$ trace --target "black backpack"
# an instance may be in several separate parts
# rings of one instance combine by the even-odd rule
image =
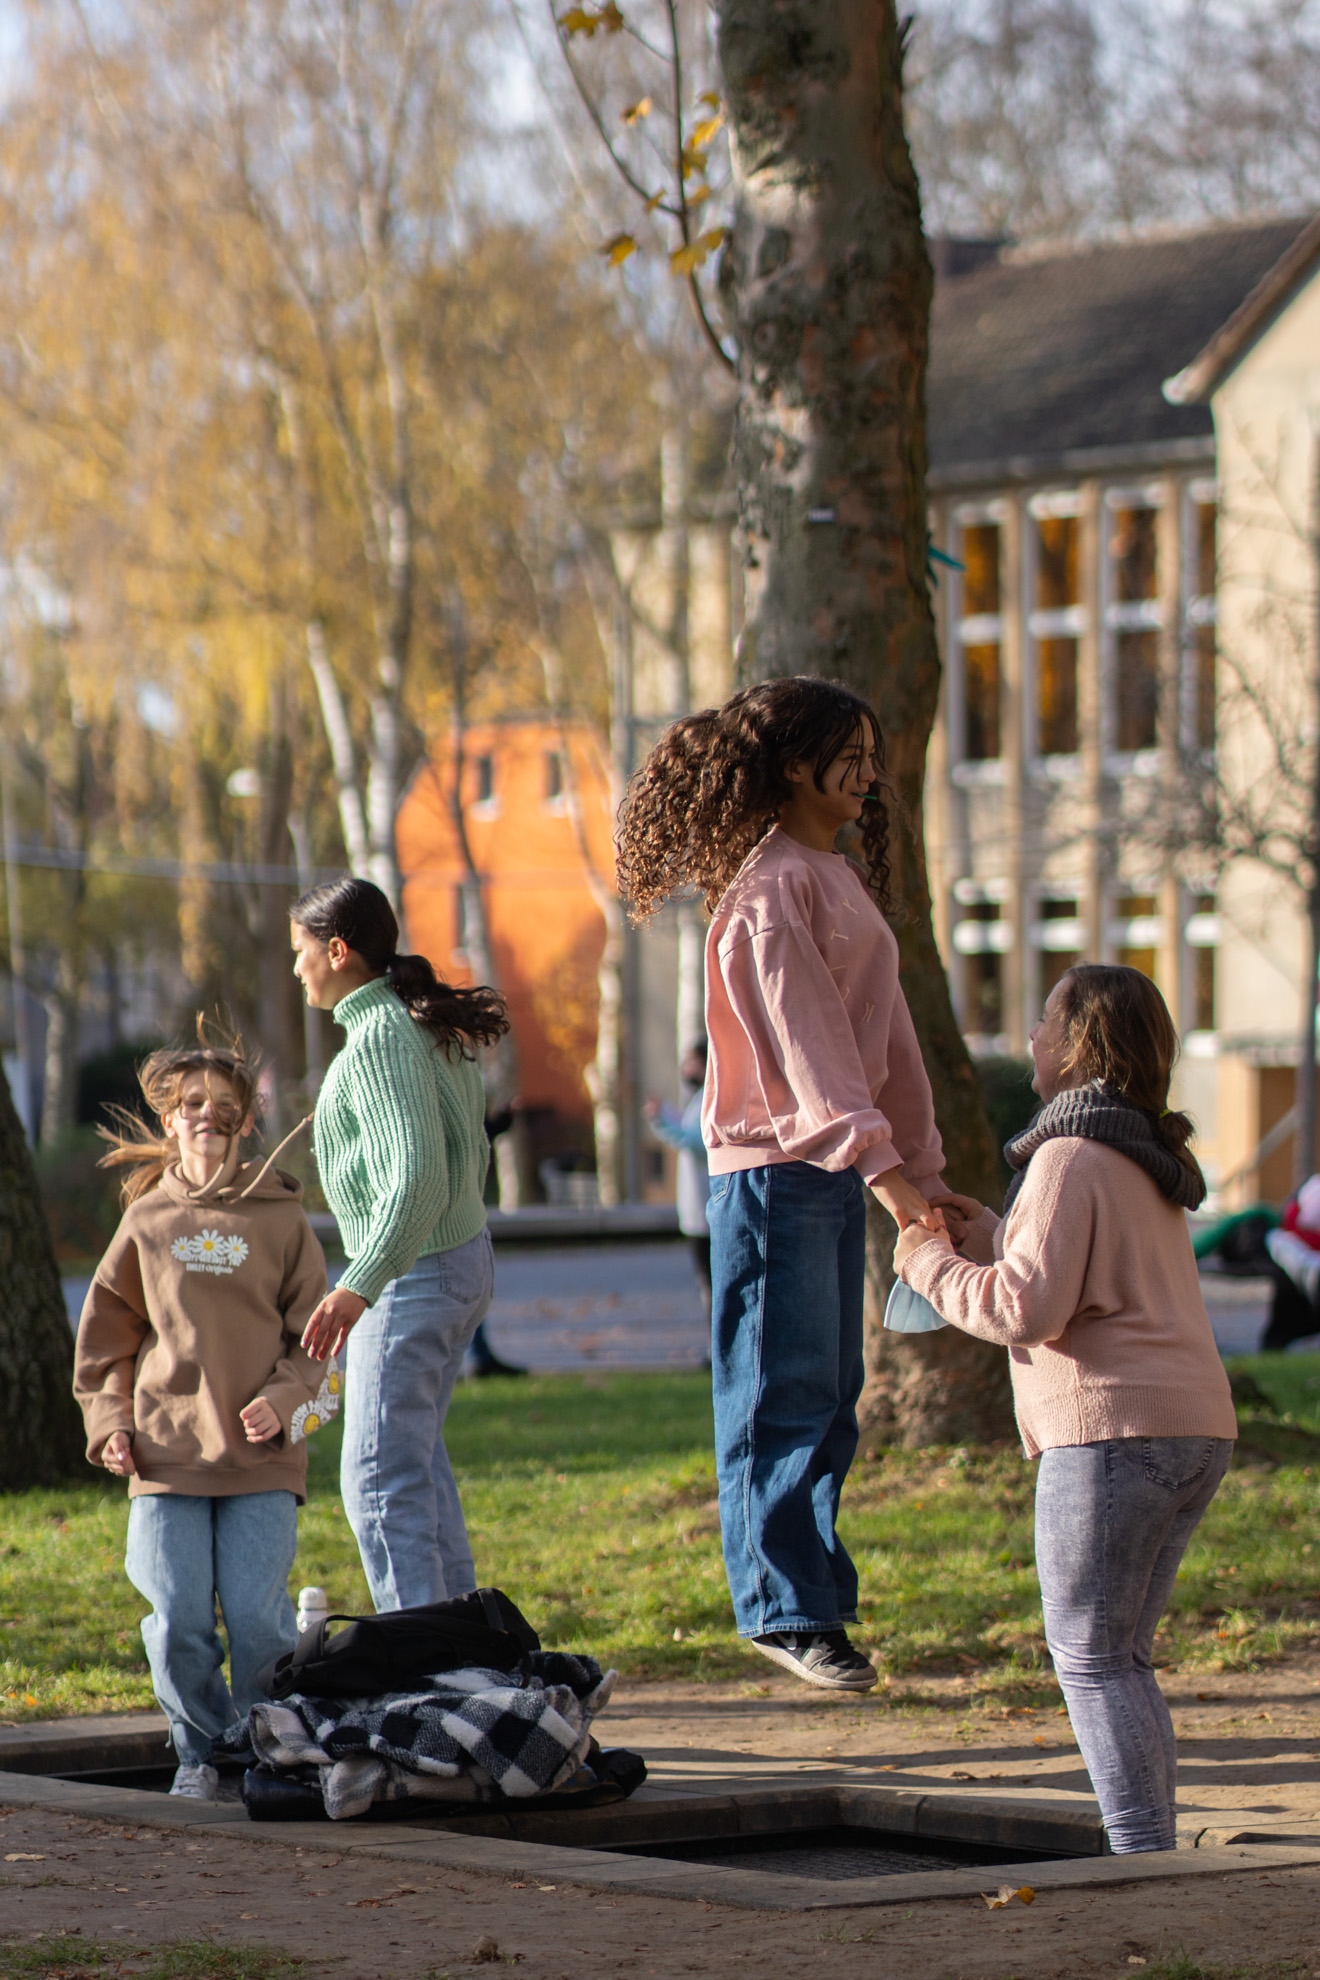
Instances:
[[[498,1589],[484,1588],[452,1600],[362,1617],[331,1615],[301,1633],[294,1651],[283,1654],[257,1675],[256,1684],[266,1697],[280,1701],[295,1693],[332,1698],[370,1696],[412,1689],[421,1678],[461,1668],[515,1670],[525,1653],[540,1649],[540,1638],[514,1603]],[[330,1623],[349,1624],[327,1641]]]

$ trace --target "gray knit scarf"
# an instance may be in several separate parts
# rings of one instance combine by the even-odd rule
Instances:
[[[1157,1138],[1150,1113],[1133,1105],[1122,1095],[1098,1081],[1062,1092],[1041,1108],[1025,1130],[1005,1143],[1004,1155],[1014,1173],[1004,1196],[1005,1215],[1022,1186],[1031,1157],[1047,1140],[1063,1137],[1078,1137],[1106,1143],[1134,1161],[1154,1179],[1165,1198],[1189,1211],[1198,1208],[1206,1195],[1205,1183]]]

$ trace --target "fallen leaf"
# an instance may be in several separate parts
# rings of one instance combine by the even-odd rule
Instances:
[[[955,1780],[968,1781],[973,1781],[977,1779],[977,1776],[969,1772],[958,1770],[954,1770],[951,1774],[951,1778]]]
[[[1134,1955],[1127,1956],[1127,1964],[1131,1966],[1140,1967],[1146,1966],[1148,1962],[1145,1957]]]
[[[241,1920],[255,1920],[261,1914],[253,1913],[240,1913]]]
[[[558,1888],[553,1885],[543,1884],[538,1884],[537,1887],[540,1891],[554,1891]]]
[[[1014,1887],[1003,1883],[995,1894],[982,1893],[983,1900],[987,1907],[992,1910],[1003,1908],[1016,1899],[1026,1905],[1033,1904],[1035,1896],[1034,1890],[1031,1886]]]
[[[1199,1702],[1223,1702],[1223,1695],[1199,1691],[1195,1694]]]
[[[8,1862],[33,1862],[47,1860],[44,1853],[14,1852],[6,1854],[4,1860]]]
[[[1050,1743],[1046,1737],[1038,1735],[1033,1740],[1033,1745],[1044,1747]]]

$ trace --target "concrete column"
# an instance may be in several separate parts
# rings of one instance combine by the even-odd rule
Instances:
[[[1157,740],[1162,753],[1160,801],[1168,806],[1176,793],[1181,739],[1183,523],[1182,489],[1177,477],[1169,476],[1162,482],[1162,504],[1157,517],[1157,584],[1162,613],[1160,636],[1160,701]],[[1157,897],[1165,933],[1157,957],[1158,983],[1180,1033],[1187,1023],[1182,927],[1184,912],[1183,889],[1175,872],[1164,875]]]
[[[949,975],[956,1008],[961,1013],[952,942],[951,888],[959,871],[957,802],[959,795],[951,781],[952,753],[950,732],[951,666],[955,638],[950,604],[956,574],[937,564],[941,576],[934,587],[933,606],[941,665],[940,694],[928,751],[925,787],[925,840],[934,932]],[[952,509],[947,499],[934,502],[929,513],[932,545],[950,555]]]
[[[1106,810],[1104,759],[1108,741],[1103,670],[1103,649],[1101,561],[1103,552],[1102,489],[1097,481],[1087,481],[1080,490],[1078,557],[1079,599],[1087,618],[1078,644],[1078,736],[1082,765],[1078,829],[1086,835],[1085,875],[1081,913],[1087,932],[1087,959],[1100,961],[1106,957],[1105,907],[1112,860],[1105,843]]]
[[[1024,875],[1024,833],[1027,818],[1025,668],[1024,641],[1024,510],[1021,495],[1014,494],[1004,499],[1001,528],[1000,609],[1001,755],[1004,767],[1003,820],[1006,848],[1005,871],[1010,890],[1005,912],[1014,925],[1014,946],[1004,958],[1004,1011],[1010,1051],[1023,1054],[1034,1013],[1029,1009],[1035,995],[1027,930],[1034,906]]]

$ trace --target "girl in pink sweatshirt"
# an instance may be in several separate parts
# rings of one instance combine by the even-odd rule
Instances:
[[[955,1253],[945,1236],[908,1228],[894,1257],[900,1276],[954,1326],[1009,1347],[1016,1409],[1026,1454],[1040,1457],[1036,1506],[1036,1559],[1049,1650],[1115,1853],[1174,1848],[1176,1751],[1172,1722],[1152,1668],[1153,1640],[1185,1549],[1227,1469],[1237,1429],[1230,1393],[1202,1299],[1185,1214],[1204,1200],[1205,1184],[1187,1145],[1193,1124],[1166,1104],[1178,1039],[1160,992],[1140,971],[1120,966],[1079,964],[1052,991],[1031,1040],[1041,1111],[1004,1150],[1013,1170],[1003,1219],[982,1211]]]
[[[838,683],[800,676],[761,684],[670,728],[633,781],[620,818],[620,888],[635,919],[647,917],[681,886],[698,887],[712,916],[706,950],[707,1069],[702,1127],[711,1170],[712,1356],[722,1541],[738,1631],[772,1660],[822,1688],[868,1690],[877,1676],[845,1634],[856,1617],[857,1573],[835,1530],[840,1493],[857,1445],[856,1403],[861,1390],[866,1193],[869,1188],[900,1224],[942,1229],[937,1203],[956,1200],[942,1185],[943,1152],[911,1019],[900,986],[897,942],[888,924],[889,864],[880,728],[868,705]],[[834,850],[839,830],[856,826],[862,864]]]

